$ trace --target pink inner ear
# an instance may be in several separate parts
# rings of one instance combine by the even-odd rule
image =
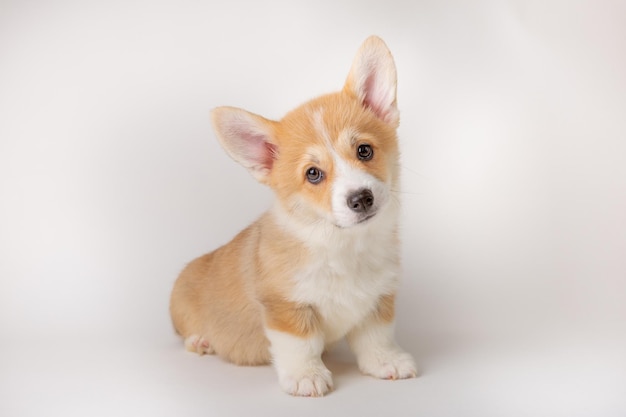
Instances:
[[[274,160],[276,159],[277,153],[277,147],[274,145],[268,142],[264,142],[265,151],[264,152],[265,157],[264,158],[263,162],[262,162],[264,167],[269,170],[273,167]]]
[[[240,137],[242,140],[240,144],[240,151],[244,158],[249,161],[254,165],[269,170],[272,168],[277,152],[277,147],[267,141],[264,135],[254,132],[240,132]]]
[[[375,67],[369,68],[369,73],[363,86],[364,96],[363,101],[364,105],[371,109],[381,120],[386,120],[390,112],[392,103],[389,100],[389,93],[384,88],[384,84],[377,80],[377,76]]]
[[[383,104],[381,100],[380,94],[376,90],[376,74],[374,70],[375,69],[371,69],[365,82],[363,87],[365,95],[363,100],[365,105],[375,112],[380,118],[380,114]]]

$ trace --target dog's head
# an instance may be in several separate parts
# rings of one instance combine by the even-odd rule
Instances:
[[[292,111],[279,121],[272,121],[240,109],[220,106],[212,111],[212,120],[220,142],[230,156],[248,169],[257,180],[272,187],[285,210],[303,220],[312,222],[324,220],[343,228],[365,223],[380,212],[388,203],[398,180],[398,154],[396,130],[400,120],[396,104],[396,70],[392,56],[383,41],[376,37],[369,37],[357,53],[342,91],[313,99]]]

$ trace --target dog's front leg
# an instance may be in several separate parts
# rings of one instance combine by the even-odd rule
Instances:
[[[383,379],[403,379],[417,377],[417,368],[414,360],[410,354],[402,350],[396,343],[394,337],[394,299],[392,295],[381,297],[376,311],[370,315],[346,336],[351,349],[356,355],[359,368],[363,373]]]
[[[333,388],[331,373],[320,359],[324,349],[324,338],[320,330],[317,316],[313,308],[306,306],[301,306],[286,302],[275,303],[266,306],[266,335],[271,344],[270,348],[273,364],[277,372],[281,389],[290,394],[300,396],[322,396]]]

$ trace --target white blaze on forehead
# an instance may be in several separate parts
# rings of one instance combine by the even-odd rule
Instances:
[[[332,143],[331,139],[323,119],[323,109],[318,109],[313,112],[312,117],[313,126],[318,136],[323,140],[325,145],[329,150],[333,151]]]
[[[336,152],[335,146],[326,126],[323,119],[323,109],[316,109],[313,113],[311,118],[313,123],[313,126],[317,134],[323,141],[325,146],[332,152]],[[336,139],[338,143],[345,144],[348,146],[352,146],[359,134],[357,130],[350,126],[343,128]]]

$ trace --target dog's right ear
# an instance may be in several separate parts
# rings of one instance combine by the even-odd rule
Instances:
[[[212,110],[211,115],[212,122],[218,138],[222,146],[233,159],[248,169],[253,176],[260,182],[267,183],[269,174],[277,155],[277,146],[273,138],[274,134],[273,122],[258,115],[233,107],[219,107]]]
[[[376,116],[392,126],[397,127],[399,123],[399,114],[396,99],[396,67],[391,53],[382,39],[376,36],[371,36],[365,40],[355,57],[343,90],[359,99],[363,105],[373,111]]]

